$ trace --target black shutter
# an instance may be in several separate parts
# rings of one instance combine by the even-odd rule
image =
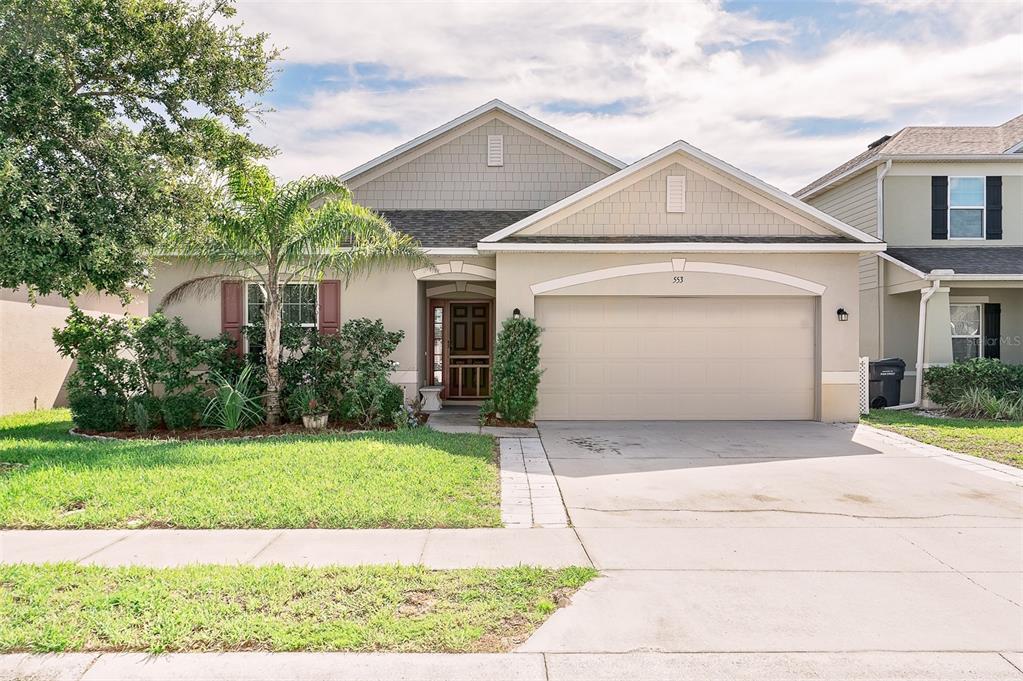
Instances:
[[[1002,180],[1001,176],[987,176],[986,181],[986,238],[990,240],[998,240],[1002,239]]]
[[[989,358],[1000,359],[1000,328],[1001,306],[999,303],[989,303],[984,305],[984,343],[983,356]]]
[[[933,176],[931,189],[932,197],[932,216],[931,223],[932,239],[948,239],[948,176]]]

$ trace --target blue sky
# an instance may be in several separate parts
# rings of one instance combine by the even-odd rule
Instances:
[[[677,139],[686,140],[790,192],[864,148],[869,141],[907,125],[997,124],[1023,111],[1023,1],[961,3],[932,0],[813,2],[767,2],[595,3],[241,2],[237,7],[248,29],[268,32],[273,43],[286,48],[274,89],[264,100],[273,109],[252,132],[281,151],[270,165],[282,176],[342,172],[493,98],[501,99],[623,160],[633,161]]]

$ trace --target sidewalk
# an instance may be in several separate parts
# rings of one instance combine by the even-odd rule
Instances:
[[[27,679],[34,681],[255,681],[503,681],[618,681],[625,679],[652,681],[777,681],[872,679],[931,681],[972,678],[988,681],[1019,681],[1022,677],[1023,656],[1018,653],[903,653],[881,652],[826,653],[685,653],[567,654],[518,653],[500,654],[459,654],[253,653],[186,653],[155,656],[136,654],[0,655],[0,681]]]
[[[194,530],[0,530],[0,563],[35,563],[67,561],[88,565],[170,567],[193,563],[266,565],[271,564],[314,566],[380,564],[416,564],[435,569],[529,565],[555,568],[591,564],[574,531],[567,528],[518,529],[487,528],[475,529],[387,530],[382,529]]]

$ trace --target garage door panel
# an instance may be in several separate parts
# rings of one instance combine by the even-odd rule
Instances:
[[[544,330],[541,359],[545,372],[541,380],[538,418],[553,419],[813,419],[815,414],[817,372],[815,358],[815,309],[812,298],[730,298],[556,297],[537,298],[537,317]]]

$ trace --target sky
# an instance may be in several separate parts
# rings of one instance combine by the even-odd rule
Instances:
[[[680,138],[790,193],[866,148],[867,143],[908,125],[994,125],[1023,112],[1023,0],[957,2],[933,0],[815,2],[716,0],[663,3],[629,2],[307,2],[238,0],[238,18],[249,32],[263,31],[283,52],[273,90],[262,101],[269,109],[252,128],[254,138],[279,148],[270,168],[284,179],[313,174],[340,174],[490,100],[497,98],[625,162],[632,162]]]

